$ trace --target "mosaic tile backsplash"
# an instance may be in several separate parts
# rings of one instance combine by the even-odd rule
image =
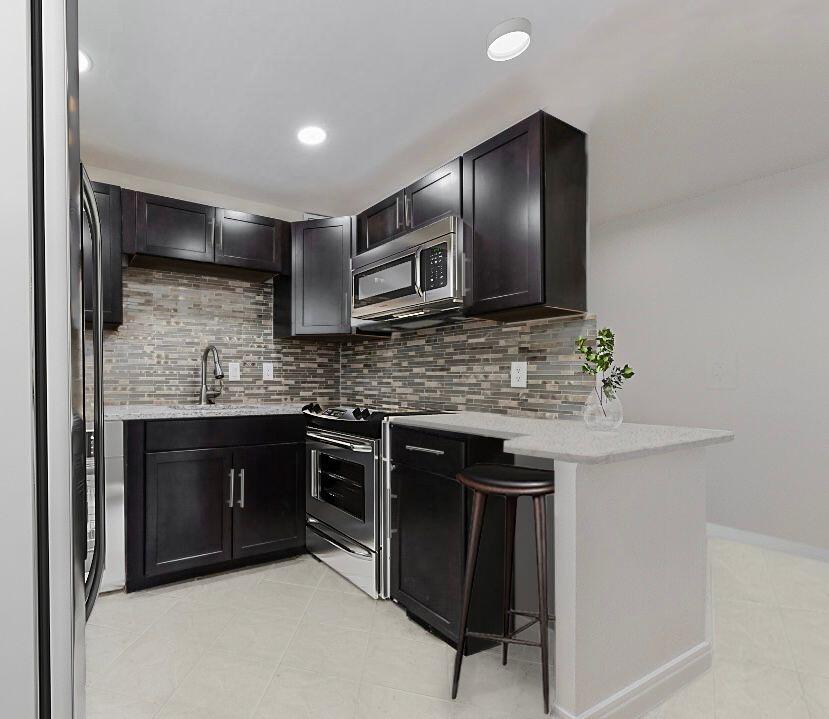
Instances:
[[[507,414],[549,418],[574,416],[580,412],[587,395],[593,388],[593,382],[580,372],[581,362],[574,353],[574,343],[579,336],[595,337],[596,327],[595,317],[570,320],[534,320],[526,323],[504,324],[481,320],[470,320],[461,324],[397,334],[387,341],[363,340],[343,345],[340,352],[340,395],[346,403],[376,405],[395,404],[407,407],[437,410],[495,411]],[[512,361],[528,362],[527,389],[510,387],[510,366]]]
[[[573,349],[577,336],[595,336],[596,325],[594,317],[565,320],[542,320],[506,325],[477,319],[451,326],[395,334],[392,338],[342,342],[274,339],[272,329],[272,284],[130,267],[124,270],[124,325],[105,332],[104,372],[106,404],[146,403],[165,404],[197,401],[200,384],[200,360],[202,348],[211,343],[218,347],[226,375],[229,361],[241,362],[241,382],[225,381],[221,402],[250,402],[317,401],[324,405],[340,402],[385,406],[423,407],[438,410],[465,409],[541,417],[569,417],[578,413],[593,384],[579,372],[580,362]],[[510,361],[528,361],[528,386],[525,390],[509,387]],[[266,360],[274,363],[274,381],[262,381],[262,365]],[[87,378],[91,377],[91,341],[87,341]],[[208,362],[208,378],[212,381],[212,361]]]

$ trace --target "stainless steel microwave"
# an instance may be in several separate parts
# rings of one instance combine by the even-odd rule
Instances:
[[[464,262],[461,220],[456,217],[447,217],[363,253],[352,259],[352,318],[356,320],[402,320],[461,308],[463,303]]]

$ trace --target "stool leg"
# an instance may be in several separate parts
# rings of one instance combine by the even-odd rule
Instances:
[[[460,672],[463,655],[465,647],[468,616],[471,600],[472,589],[486,500],[486,494],[474,490],[473,498],[471,527],[466,562],[463,591],[462,609],[454,668],[452,691],[452,699],[457,697]]]
[[[513,597],[513,568],[515,545],[515,537],[517,502],[517,497],[505,497],[504,558],[504,574],[503,601],[502,605],[504,614],[503,621],[503,635],[508,636],[512,630],[513,624],[513,617],[508,611],[512,609]],[[507,664],[509,643],[503,641],[502,656],[503,665]]]
[[[549,682],[548,659],[548,610],[547,587],[547,552],[546,509],[545,496],[533,496],[536,542],[539,606],[539,624],[541,651],[541,664],[544,708],[545,714],[549,712]]]

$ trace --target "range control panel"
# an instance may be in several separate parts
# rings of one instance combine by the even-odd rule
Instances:
[[[445,287],[448,281],[448,267],[447,265],[448,247],[447,243],[442,243],[424,249],[421,254],[422,271],[424,275],[423,282],[423,289],[427,291]]]

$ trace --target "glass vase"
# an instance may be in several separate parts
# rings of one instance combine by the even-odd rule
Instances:
[[[614,431],[623,423],[623,408],[617,394],[609,398],[599,390],[590,394],[583,408],[583,418],[586,426],[590,429],[596,431]]]

